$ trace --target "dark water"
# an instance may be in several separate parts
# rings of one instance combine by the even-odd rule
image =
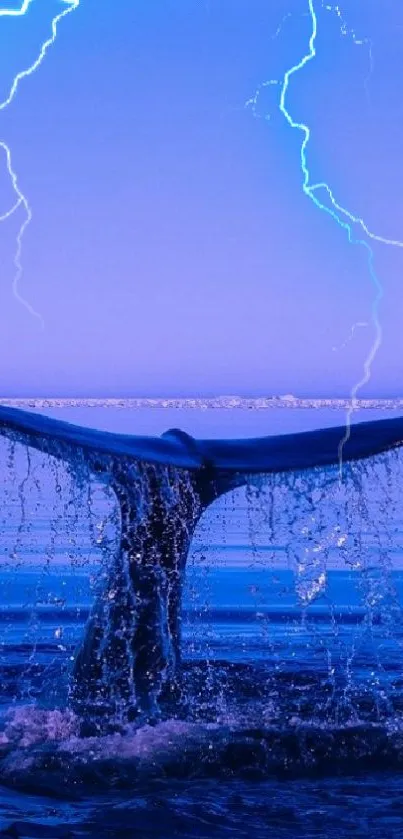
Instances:
[[[286,837],[403,836],[403,692],[402,653],[403,632],[397,612],[392,629],[377,609],[368,610],[358,576],[353,572],[330,570],[322,592],[304,609],[296,597],[294,573],[284,570],[247,569],[239,567],[190,568],[184,598],[183,653],[184,698],[157,722],[108,732],[96,738],[80,737],[76,718],[65,707],[65,691],[74,648],[81,635],[93,597],[89,575],[59,568],[57,574],[32,570],[1,574],[0,653],[1,714],[0,757],[0,836],[192,837]],[[395,570],[391,579],[399,603],[403,597],[403,573]],[[374,585],[383,585],[378,572],[373,569]]]

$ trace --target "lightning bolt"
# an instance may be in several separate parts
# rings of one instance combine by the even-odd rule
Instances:
[[[22,260],[22,250],[24,234],[32,219],[32,210],[28,200],[19,185],[17,174],[13,167],[11,151],[6,141],[0,140],[0,148],[5,152],[7,169],[16,198],[15,202],[11,208],[0,217],[0,222],[4,221],[12,216],[19,207],[23,207],[25,216],[21,224],[17,235],[14,259],[15,272],[12,285],[12,289],[15,299],[26,308],[28,312],[39,320],[43,329],[44,325],[44,319],[21,294],[19,290],[19,286],[23,271]],[[0,104],[0,112],[4,110],[12,103],[16,96],[21,82],[33,74],[41,65],[49,49],[56,41],[59,22],[79,6],[80,0],[59,0],[65,8],[52,19],[50,36],[42,45],[38,56],[31,65],[16,74],[7,97]],[[8,9],[0,8],[0,17],[20,17],[25,16],[34,0],[23,0],[21,7],[17,9]]]
[[[310,20],[312,28],[307,51],[300,60],[284,73],[282,83],[279,104],[280,110],[291,129],[299,132],[302,136],[300,155],[302,175],[302,188],[304,193],[320,211],[330,216],[347,235],[350,244],[360,246],[365,250],[370,277],[375,290],[372,306],[372,319],[375,335],[373,344],[364,362],[362,378],[353,386],[350,395],[350,405],[347,412],[345,434],[339,445],[339,474],[342,478],[343,450],[350,436],[351,430],[351,417],[357,406],[357,394],[370,379],[372,365],[382,341],[382,330],[378,313],[378,307],[383,295],[383,289],[375,269],[375,259],[373,250],[367,239],[390,246],[403,247],[403,242],[382,237],[371,232],[363,220],[337,202],[330,187],[327,183],[312,184],[307,156],[308,147],[311,136],[311,129],[303,122],[296,121],[287,107],[287,96],[292,78],[316,57],[316,42],[318,31],[318,20],[313,0],[307,0]],[[354,31],[347,28],[338,6],[326,6],[325,8],[336,13],[341,23],[343,35],[350,34],[356,44],[369,44],[371,68],[373,64],[372,43],[369,39],[358,39]],[[259,94],[270,82],[266,82],[259,86],[255,95],[247,103],[255,113]],[[361,227],[366,238],[356,238],[353,233],[353,227]],[[325,193],[328,204],[320,197]],[[272,84],[279,83],[273,80]]]
[[[366,322],[361,322],[361,321],[353,324],[350,330],[350,334],[347,338],[341,345],[332,347],[333,351],[337,351],[342,349],[347,346],[347,344],[351,342],[354,338],[357,329],[362,328],[366,328],[369,324]]]
[[[368,103],[370,106],[371,104],[369,85],[370,79],[374,70],[373,44],[372,39],[359,37],[354,29],[348,25],[339,6],[329,4],[324,6],[325,10],[334,14],[339,20],[341,34],[344,36],[350,36],[356,46],[368,46],[369,64],[369,68],[368,73],[364,81],[364,86]]]

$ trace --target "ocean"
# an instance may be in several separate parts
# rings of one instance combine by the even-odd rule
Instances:
[[[293,480],[279,479],[253,491],[237,490],[212,505],[197,527],[182,584],[182,696],[162,709],[159,717],[85,734],[69,704],[69,678],[74,654],[116,551],[117,527],[113,498],[95,483],[90,489],[72,484],[69,476],[42,456],[4,447],[1,451],[3,483],[0,500],[0,837],[137,837],[165,839],[191,837],[342,839],[346,837],[403,837],[403,679],[402,667],[403,519],[399,506],[401,481],[398,457],[384,457],[358,480],[359,466],[352,474],[352,490],[343,494],[332,469]],[[343,424],[344,412],[327,409],[129,409],[75,407],[46,410],[54,417],[107,430],[154,435],[176,426],[200,438],[257,436]],[[386,412],[365,410],[355,420],[382,418]]]

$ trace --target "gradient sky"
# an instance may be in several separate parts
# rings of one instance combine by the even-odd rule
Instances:
[[[31,203],[34,218],[24,240],[22,293],[45,318],[45,330],[12,296],[14,241],[23,213],[0,225],[0,366],[2,395],[109,395],[266,394],[347,395],[360,377],[375,334],[372,326],[358,328],[352,341],[348,340],[354,322],[370,322],[374,293],[363,248],[349,246],[345,233],[302,194],[299,154],[301,136],[289,128],[278,109],[279,87],[266,88],[255,113],[244,105],[264,80],[278,78],[306,52],[311,28],[307,0],[81,0],[80,7],[61,23],[57,42],[36,74],[23,82],[12,106],[0,114],[0,136],[10,144],[21,187]],[[351,30],[372,42],[373,67],[370,73],[369,45],[357,46],[352,35],[342,35],[340,19],[317,0],[319,30],[316,59],[291,81],[288,108],[313,128],[308,154],[313,180],[328,180],[339,202],[364,218],[369,228],[380,235],[403,240],[403,5],[397,0],[345,0],[341,7]],[[375,244],[375,264],[386,293],[379,311],[384,341],[373,365],[371,382],[361,395],[402,395],[403,250]],[[49,32],[51,19],[62,7],[53,0],[35,0],[25,18],[0,18],[0,96],[7,96],[14,74],[31,63]],[[0,212],[7,210],[13,199],[4,159],[0,168]]]

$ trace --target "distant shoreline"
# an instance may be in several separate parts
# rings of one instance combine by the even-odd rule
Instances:
[[[15,398],[0,397],[0,406],[8,406],[21,409],[68,408],[102,408],[141,409],[160,408],[195,409],[238,409],[242,410],[289,409],[322,409],[347,410],[352,408],[356,410],[370,409],[385,410],[403,410],[403,398],[358,399],[353,402],[349,398],[299,398],[290,396],[245,398],[232,396],[220,397],[173,397],[165,398],[161,397],[151,398],[74,398],[70,397],[56,398],[52,397],[46,398],[27,397]]]

